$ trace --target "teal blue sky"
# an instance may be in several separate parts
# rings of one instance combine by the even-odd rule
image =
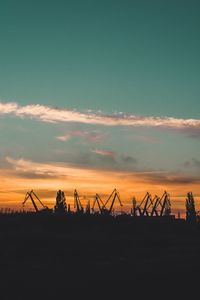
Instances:
[[[62,109],[75,109],[79,111],[87,109],[100,110],[105,113],[122,112],[144,116],[169,117],[200,120],[200,1],[186,1],[149,1],[145,0],[135,1],[108,1],[50,1],[23,1],[1,0],[0,5],[0,99],[4,102],[16,102],[20,105],[39,104],[58,107]],[[199,129],[194,133],[189,130],[144,127],[87,125],[79,123],[65,123],[51,124],[28,118],[21,119],[16,116],[4,115],[1,119],[0,131],[2,164],[6,156],[42,162],[47,161],[71,162],[83,165],[102,168],[136,170],[163,170],[173,172],[188,172],[198,175],[200,163]],[[58,138],[68,135],[70,136],[64,140]],[[101,150],[105,153],[99,153],[95,150]]]
[[[182,117],[199,117],[200,103],[199,99],[200,87],[199,83],[200,73],[200,61],[199,57],[200,49],[200,6],[199,1],[96,1],[7,1],[1,1],[0,8],[1,65],[0,70],[0,81],[1,97],[6,100],[15,100],[21,103],[32,102],[82,108],[102,109],[106,111],[132,111],[138,114],[172,115]]]

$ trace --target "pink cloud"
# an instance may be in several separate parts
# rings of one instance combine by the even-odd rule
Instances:
[[[61,141],[67,141],[74,137],[82,137],[91,142],[97,143],[103,140],[105,135],[102,134],[96,131],[91,131],[93,132],[81,130],[73,130],[61,136],[57,136],[56,138]]]
[[[71,135],[70,134],[66,134],[62,136],[57,136],[56,138],[61,141],[67,141],[71,139]]]
[[[91,152],[95,153],[102,156],[108,156],[114,158],[115,157],[115,153],[112,151],[100,149],[94,149],[96,150],[91,150]]]

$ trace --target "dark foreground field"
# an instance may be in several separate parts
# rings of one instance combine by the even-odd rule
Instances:
[[[8,215],[0,217],[0,271],[1,275],[0,290],[1,299],[54,299],[73,299],[80,298],[84,299],[91,298],[112,299],[119,295],[123,299],[142,299],[148,296],[147,298],[174,299],[175,295],[179,295],[177,299],[183,294],[191,299],[192,294],[197,293],[200,280],[200,230],[197,225],[190,225],[180,220],[169,222],[150,221],[146,220],[136,221],[130,218],[121,218],[115,219],[95,217],[90,218],[49,216]]]

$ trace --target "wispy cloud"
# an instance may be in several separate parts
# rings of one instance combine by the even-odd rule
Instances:
[[[56,138],[61,141],[69,141],[71,138],[76,137],[80,137],[85,139],[90,142],[98,143],[98,142],[102,141],[105,136],[105,134],[102,134],[96,131],[92,131],[78,130],[72,130],[60,136],[57,136]]]
[[[58,136],[55,138],[61,141],[65,142],[70,140],[72,136],[71,134],[63,134],[65,135]]]
[[[64,122],[71,122],[89,124],[95,124],[107,126],[141,126],[148,127],[165,128],[169,128],[178,130],[195,137],[200,136],[200,119],[186,119],[170,117],[146,116],[139,116],[132,114],[122,113],[104,114],[100,112],[94,112],[90,110],[83,112],[68,109],[56,108],[48,106],[37,104],[21,106],[17,103],[13,103],[9,102],[5,103],[1,102],[0,105],[0,114],[3,115],[13,114],[13,115],[21,117],[26,117],[31,118],[45,122],[57,123]]]
[[[20,106],[16,103],[8,102],[6,103],[0,102],[0,112],[1,114],[5,114],[16,113],[16,112],[19,107]]]
[[[31,173],[32,174],[36,175],[39,177],[47,176],[52,177],[58,177],[67,176],[70,174],[71,176],[75,175],[79,175],[80,171],[77,167],[77,169],[73,168],[70,164],[66,164],[52,163],[51,164],[47,163],[40,163],[34,162],[30,160],[26,160],[22,158],[20,159],[15,159],[11,157],[6,157],[6,161],[11,165],[12,165],[16,172],[17,172],[23,175],[27,174],[29,178]],[[72,169],[75,170],[75,173],[70,171],[72,171]]]
[[[141,176],[142,176],[143,179],[149,182],[152,182],[153,184],[166,185],[176,186],[187,185],[196,184],[194,183],[200,184],[200,177],[189,175],[191,174],[181,174],[178,172],[172,172],[174,173],[166,172],[161,173],[163,172],[157,173],[158,172],[154,172],[150,173],[143,173],[138,175]]]
[[[121,153],[120,158],[122,161],[122,162],[131,166],[137,164],[138,163],[137,159],[129,155],[123,154],[122,155]]]
[[[126,154],[120,154],[114,151],[102,149],[97,148],[99,149],[91,149],[90,151],[101,157],[103,158],[101,159],[106,159],[107,164],[109,162],[110,162],[112,167],[115,169],[127,170],[132,169],[134,165],[134,170],[135,168],[135,167],[138,162],[136,158]]]
[[[91,152],[96,153],[98,155],[102,156],[106,156],[114,158],[115,156],[115,152],[109,150],[99,149],[91,149]]]
[[[71,164],[51,163],[53,162],[45,163],[41,163],[23,159],[15,159],[11,157],[6,157],[6,160],[22,178],[27,178],[42,178],[43,176],[51,178],[67,177],[72,178],[79,178],[80,180],[84,180],[87,173],[87,181],[92,180],[96,177],[97,179],[100,173],[102,182],[109,177],[109,182],[114,182],[117,177],[118,182],[125,184],[126,181],[132,183],[134,179],[135,181],[143,183],[147,183],[155,185],[178,186],[193,184],[200,184],[200,176],[192,176],[184,174],[177,172],[172,173],[164,171],[154,171],[156,170],[148,171],[135,171],[131,172],[130,170],[125,171],[108,170],[103,170],[92,168],[86,168],[80,165]],[[100,150],[101,155],[109,155],[109,151],[107,153]],[[106,177],[103,176],[106,174]]]

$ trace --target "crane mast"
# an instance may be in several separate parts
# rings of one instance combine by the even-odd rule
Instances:
[[[85,213],[84,212],[84,210],[79,197],[77,190],[75,188],[74,195],[74,208],[76,209],[76,213],[81,214]]]
[[[169,216],[171,213],[171,206],[169,194],[165,191],[163,195],[163,201],[161,210],[160,215],[161,216]]]

